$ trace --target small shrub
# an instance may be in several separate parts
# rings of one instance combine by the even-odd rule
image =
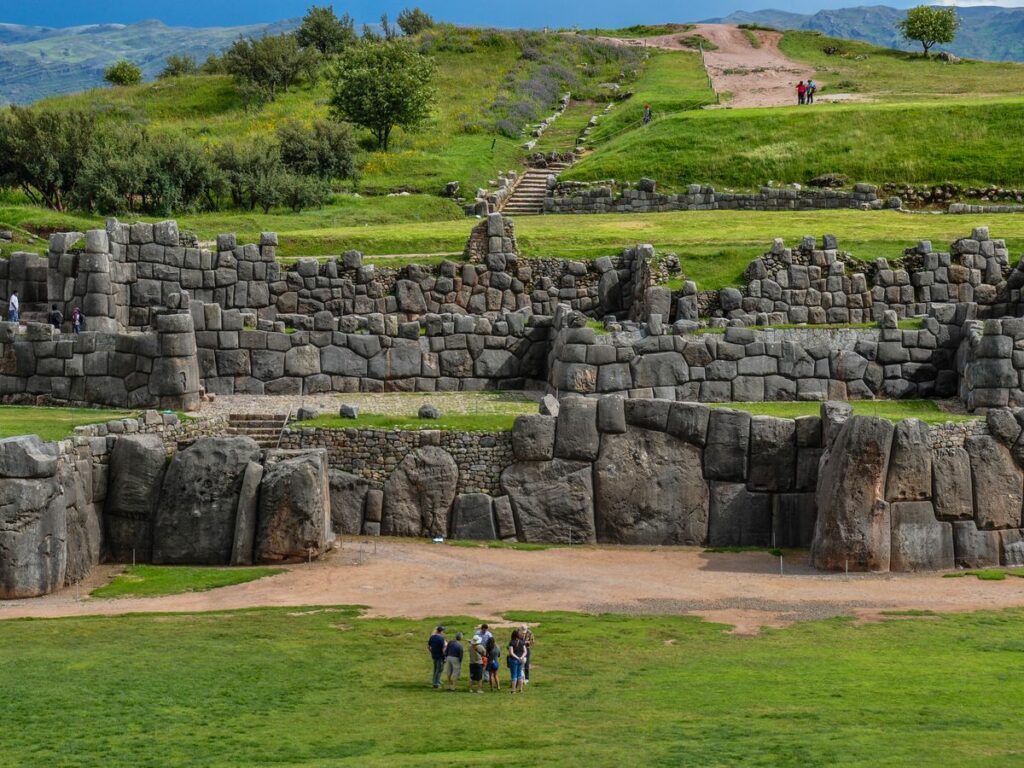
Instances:
[[[104,71],[104,80],[115,86],[123,86],[136,85],[142,81],[142,72],[140,68],[131,62],[122,59],[109,67]]]

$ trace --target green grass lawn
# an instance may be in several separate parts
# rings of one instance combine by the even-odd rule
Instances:
[[[110,583],[92,591],[90,596],[99,598],[152,597],[192,592],[202,592],[222,587],[240,584],[285,572],[283,568],[258,567],[240,568],[218,568],[175,566],[134,565],[126,567],[124,573],[117,575]]]
[[[949,413],[944,411],[932,400],[850,400],[855,415],[875,416],[895,422],[905,419],[915,418],[931,424],[980,420],[982,416]],[[803,416],[815,416],[820,414],[821,406],[820,402],[787,401],[783,402],[748,402],[708,403],[708,407],[718,407],[731,408],[748,412],[755,415],[764,415],[785,418],[795,418]]]
[[[100,423],[136,415],[128,411],[82,408],[68,408],[2,405],[0,409],[0,438],[31,434],[35,434],[45,441],[62,439],[71,435],[76,426]]]
[[[586,127],[591,117],[600,113],[604,108],[604,104],[587,101],[574,101],[570,102],[562,114],[545,132],[539,139],[533,151],[546,153],[554,151],[565,152],[574,150],[576,146],[576,141]]]
[[[530,686],[522,696],[436,692],[429,687],[430,664],[424,641],[439,620],[452,632],[472,630],[476,618],[364,619],[352,608],[290,608],[202,614],[174,614],[0,622],[0,672],[5,685],[2,763],[14,766],[195,766],[262,765],[315,766],[490,766],[516,764],[562,766],[901,766],[948,765],[971,767],[1019,764],[1018,724],[1024,713],[1024,680],[1016,671],[1023,648],[1024,612],[1014,611],[907,617],[860,626],[843,619],[805,623],[751,637],[736,637],[694,618],[563,614],[517,614],[508,618],[533,622],[537,640]]]
[[[815,78],[819,83],[819,94],[826,97],[833,93],[854,93],[882,101],[905,102],[931,99],[945,101],[951,98],[966,97],[996,98],[1020,96],[1024,79],[1024,65],[1013,62],[993,62],[966,60],[954,65],[939,60],[933,56],[926,60],[917,52],[908,52],[878,47],[865,42],[834,38],[810,31],[787,31],[781,40],[780,49],[791,58],[815,67]],[[826,47],[839,49],[839,53],[831,55],[823,53]]]
[[[638,131],[630,131],[602,145],[563,176],[571,180],[636,180],[645,176],[656,178],[663,188],[681,188],[690,183],[709,183],[719,188],[753,189],[770,182],[803,183],[822,173],[844,174],[853,182],[941,183],[1024,185],[1024,159],[1015,133],[1024,116],[1024,100],[1015,98],[998,101],[977,100],[876,104],[818,105],[811,109],[799,107],[689,111],[670,115]]]

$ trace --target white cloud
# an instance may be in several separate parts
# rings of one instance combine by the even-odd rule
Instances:
[[[1024,7],[1024,0],[936,0],[934,4],[946,6],[959,6],[963,7],[970,6],[994,6],[1007,8]]]

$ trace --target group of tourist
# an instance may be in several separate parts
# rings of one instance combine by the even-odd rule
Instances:
[[[8,322],[19,323],[21,318],[20,303],[17,291],[13,291],[9,297],[8,306]],[[70,322],[72,333],[79,334],[85,325],[85,317],[80,308],[76,306],[71,313]],[[64,323],[64,315],[57,304],[52,304],[48,317],[49,324],[60,331]]]
[[[454,691],[461,677],[462,664],[467,652],[469,657],[469,692],[482,694],[485,674],[490,691],[497,691],[501,688],[499,678],[500,661],[503,650],[486,623],[476,628],[466,648],[463,634],[459,632],[449,641],[445,634],[446,628],[439,624],[427,642],[433,664],[433,689],[442,689],[443,683],[449,691]],[[510,689],[512,693],[523,692],[529,681],[532,648],[535,643],[534,634],[525,624],[512,631],[510,639],[504,650],[510,677]]]
[[[817,86],[815,81],[813,79],[806,81],[801,80],[797,85],[798,105],[808,105],[813,104]]]

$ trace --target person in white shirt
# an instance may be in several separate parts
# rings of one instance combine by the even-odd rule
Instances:
[[[9,305],[8,320],[11,322],[19,322],[20,318],[20,305],[16,290],[10,294]]]

